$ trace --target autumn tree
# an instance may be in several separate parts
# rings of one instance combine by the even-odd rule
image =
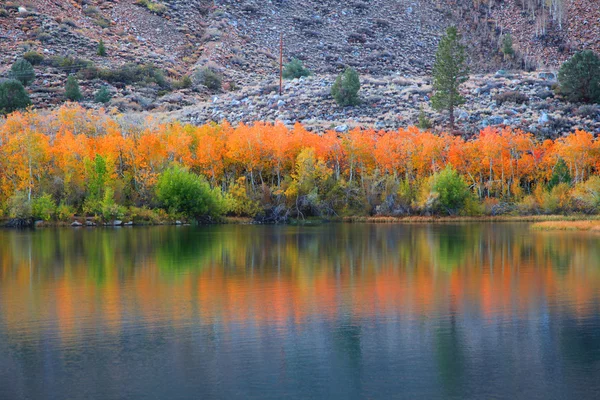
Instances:
[[[469,69],[466,64],[466,59],[465,48],[461,43],[461,36],[458,32],[456,27],[453,26],[448,28],[446,34],[441,40],[439,44],[433,69],[433,88],[435,92],[432,98],[432,107],[438,111],[445,110],[449,111],[450,125],[450,129],[454,130],[454,111],[457,106],[464,104],[465,100],[460,94],[459,89],[461,84],[468,80]]]

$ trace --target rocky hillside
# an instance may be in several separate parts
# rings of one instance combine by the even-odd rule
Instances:
[[[596,129],[593,121],[578,120],[577,106],[571,106],[571,115],[556,115],[561,109],[549,93],[549,84],[536,73],[529,75],[518,70],[556,71],[560,62],[577,50],[584,48],[600,49],[600,8],[595,0],[280,0],[11,0],[0,3],[0,78],[6,77],[13,62],[28,52],[38,52],[44,59],[35,67],[37,78],[28,89],[35,107],[53,107],[65,101],[64,86],[68,74],[75,74],[81,84],[86,106],[99,107],[93,100],[95,91],[107,85],[113,98],[108,105],[125,112],[152,111],[200,122],[225,118],[234,122],[258,119],[300,121],[317,128],[365,123],[391,128],[414,122],[421,107],[433,118],[428,99],[431,94],[428,78],[438,40],[449,24],[458,24],[468,45],[472,71],[489,75],[475,75],[465,90],[470,102],[460,116],[465,130],[473,131],[488,123],[507,123],[542,132],[549,126],[559,132],[569,128],[567,122],[550,125],[550,121],[566,121]],[[334,75],[348,65],[359,70],[363,78],[362,105],[351,109],[337,109],[328,93]],[[313,73],[313,78],[287,83],[283,98],[276,97],[275,89],[278,81],[278,54],[282,35],[285,59],[300,58]],[[210,90],[192,79],[192,85],[181,80],[206,66],[223,75],[223,90]],[[520,108],[494,110],[495,96],[510,91],[520,92],[528,98]],[[500,52],[500,40],[508,32],[514,37],[515,58],[505,59]],[[514,70],[513,79],[492,74],[499,69]],[[105,57],[96,54],[101,39],[108,51]],[[489,84],[494,86],[482,94],[473,92]],[[143,70],[131,69],[136,65],[147,65]],[[514,110],[520,117],[510,117]]]

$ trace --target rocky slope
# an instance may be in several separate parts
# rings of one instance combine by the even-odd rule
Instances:
[[[245,87],[238,92],[223,93],[170,115],[170,117],[198,124],[225,120],[235,123],[241,122],[250,123],[258,120],[281,121],[290,126],[299,121],[317,132],[332,128],[342,132],[356,126],[387,130],[417,124],[421,108],[436,127],[444,127],[447,123],[447,117],[434,112],[430,107],[429,99],[432,91],[429,78],[405,78],[398,75],[383,77],[365,77],[361,91],[362,105],[344,108],[337,106],[329,94],[329,89],[336,76],[316,76],[286,82],[283,95],[279,95],[272,81],[266,80],[254,86]],[[456,111],[457,123],[460,130],[468,134],[473,134],[488,126],[509,126],[531,132],[541,137],[552,138],[579,128],[600,134],[600,106],[581,106],[565,103],[555,98],[550,88],[556,81],[553,73],[508,73],[500,71],[492,75],[474,75],[464,86],[464,94],[467,100],[466,104]]]
[[[37,78],[28,89],[36,107],[51,107],[64,102],[64,84],[69,73],[78,73],[88,107],[99,107],[92,101],[95,91],[108,82],[82,73],[91,64],[110,71],[128,63],[149,63],[162,70],[167,80],[172,82],[207,66],[224,75],[224,90],[215,92],[199,85],[188,88],[152,83],[109,83],[113,98],[109,105],[125,112],[159,112],[166,118],[179,117],[197,123],[226,119],[233,122],[278,119],[291,123],[298,121],[316,129],[364,124],[381,128],[394,128],[414,123],[421,107],[437,124],[443,124],[445,118],[432,112],[428,100],[432,93],[428,77],[438,40],[448,25],[458,24],[468,45],[472,69],[475,74],[464,89],[469,102],[457,115],[464,132],[473,132],[488,124],[509,124],[548,136],[567,131],[576,125],[597,131],[597,117],[592,107],[579,112],[579,106],[560,103],[549,90],[552,80],[540,79],[538,73],[493,74],[498,69],[556,71],[560,62],[580,48],[600,49],[600,8],[595,0],[560,0],[564,9],[559,19],[545,14],[542,0],[527,0],[527,4],[540,2],[542,9],[523,7],[523,0],[302,0],[13,0],[0,4],[0,77],[6,76],[11,64],[26,51],[38,51],[48,60],[67,57],[68,66],[47,62],[36,66]],[[363,79],[362,106],[343,109],[337,107],[329,95],[329,88],[337,72],[349,65],[359,70]],[[314,72],[311,78],[286,83],[285,94],[280,98],[276,93],[280,34],[284,36],[284,59],[299,58]],[[516,58],[505,60],[499,51],[501,36],[508,32],[513,34]],[[514,106],[507,102],[499,106],[494,96],[515,90],[526,98],[525,104]],[[107,57],[101,57],[95,52],[101,38],[107,47]]]

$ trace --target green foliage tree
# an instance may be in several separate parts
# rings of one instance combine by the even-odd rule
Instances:
[[[303,77],[310,76],[310,71],[304,67],[302,62],[298,59],[294,58],[289,63],[285,65],[283,72],[283,77],[286,79],[294,79]]]
[[[506,59],[506,57],[510,57],[514,55],[513,43],[512,34],[508,33],[502,37],[502,52]]]
[[[77,80],[74,75],[70,75],[67,80],[65,87],[65,94],[66,98],[72,101],[80,101],[83,97]]]
[[[548,183],[548,188],[551,189],[561,183],[565,183],[570,185],[572,180],[568,166],[562,158],[559,159],[553,171],[551,178]]]
[[[102,39],[101,38],[98,44],[97,51],[97,53],[98,55],[103,57],[107,55],[105,45]]]
[[[219,188],[211,189],[209,183],[203,176],[199,176],[178,165],[173,165],[163,172],[159,178],[156,187],[156,198],[163,208],[172,213],[179,213],[189,218],[199,219],[205,217],[218,217],[222,215],[227,211],[226,206],[226,202]]]
[[[112,96],[110,92],[107,87],[108,86],[103,86],[96,92],[95,97],[95,102],[98,103],[106,104],[107,103],[111,100]]]
[[[451,166],[447,166],[445,169],[433,175],[432,177],[431,190],[438,195],[439,208],[449,214],[455,214],[461,210],[465,205],[470,195],[470,192],[468,186],[461,175],[455,170]]]
[[[16,80],[9,80],[0,83],[0,114],[5,114],[28,107],[31,103],[29,96],[22,84]]]
[[[205,86],[211,90],[220,90],[222,87],[222,77],[216,72],[209,68],[202,68],[196,72],[195,77],[196,81],[200,84]]]
[[[359,101],[358,93],[361,87],[359,74],[352,68],[348,67],[344,72],[337,77],[331,89],[331,94],[340,106],[348,106],[357,105]]]
[[[28,197],[27,193],[19,191],[13,194],[8,200],[8,213],[10,218],[21,219],[28,219],[32,217],[32,211],[31,202]]]
[[[23,58],[20,58],[14,62],[11,68],[10,75],[11,78],[17,80],[23,84],[25,87],[35,79],[35,72],[31,63]]]
[[[469,70],[466,64],[466,59],[465,48],[461,43],[461,35],[458,33],[457,28],[452,26],[448,28],[446,34],[441,40],[439,44],[433,69],[433,88],[435,92],[432,98],[432,107],[438,111],[445,110],[449,111],[450,123],[450,129],[454,130],[454,111],[457,106],[464,104],[465,100],[460,94],[459,89],[460,85],[468,80]]]
[[[31,206],[33,218],[38,218],[44,221],[49,221],[53,216],[56,212],[57,207],[55,202],[50,194],[45,193],[39,197],[35,198],[32,202]]]
[[[569,101],[593,103],[600,103],[600,58],[597,54],[590,50],[585,50],[578,53],[562,64],[558,74],[558,78],[560,91]]]

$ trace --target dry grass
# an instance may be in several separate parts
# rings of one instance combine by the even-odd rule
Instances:
[[[551,221],[539,222],[532,225],[531,229],[535,230],[546,231],[593,231],[600,232],[600,221],[596,220],[587,220],[585,221]]]
[[[396,217],[369,216],[365,217],[345,217],[341,218],[341,222],[366,223],[444,223],[467,222],[568,222],[572,221],[575,222],[596,221],[600,226],[600,216],[594,216],[572,215],[568,216],[560,215],[544,215],[522,216],[506,216],[458,216],[454,217],[442,216],[418,216]]]

